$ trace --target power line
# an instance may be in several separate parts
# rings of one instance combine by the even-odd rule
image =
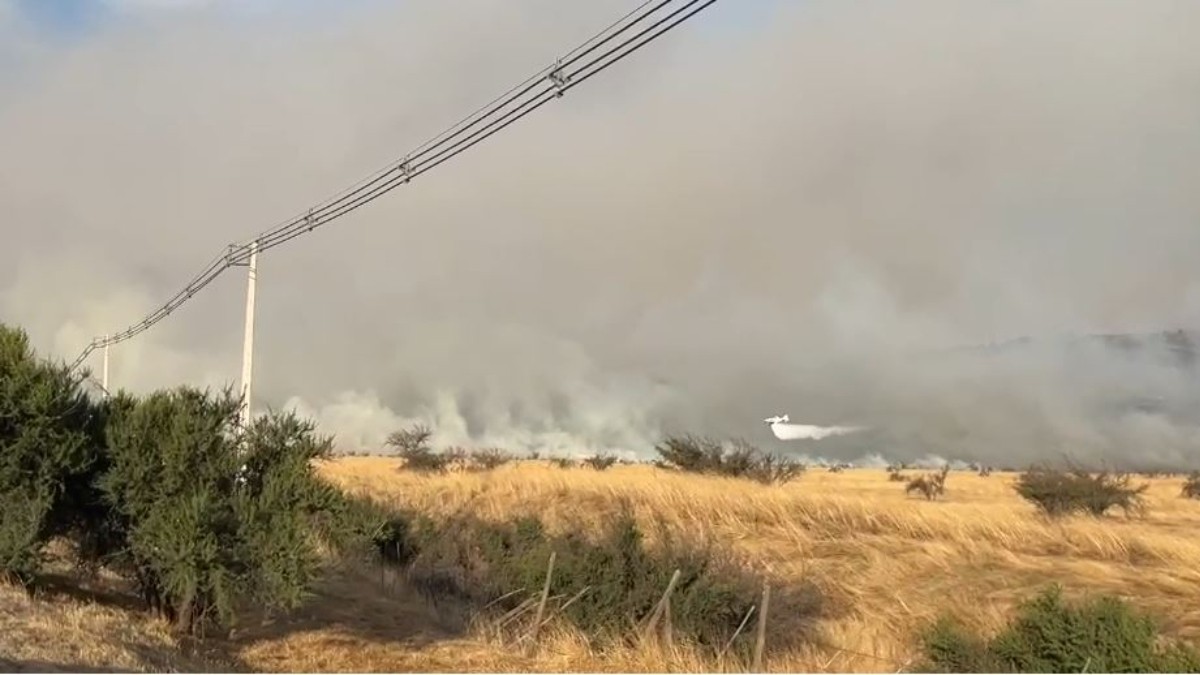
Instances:
[[[631,22],[597,42],[598,35],[571,52],[572,56],[564,63],[562,58],[540,72],[544,74],[528,78],[517,93],[499,97],[484,113],[468,123],[461,122],[439,136],[436,142],[428,141],[395,164],[390,171],[377,173],[376,177],[338,199],[315,208],[289,222],[260,235],[255,239],[260,251],[283,242],[347,213],[436,166],[458,154],[454,149],[470,147],[472,139],[491,136],[490,130],[507,126],[506,119],[516,120],[540,106],[552,92],[556,98],[571,87],[566,85],[575,77],[580,82],[579,73],[596,64],[596,59],[568,74],[564,70],[613,39],[632,28],[674,0],[662,0]],[[672,18],[701,1],[690,0],[685,6],[658,20],[652,27]],[[500,116],[464,138],[453,141],[494,115]],[[644,35],[644,31],[606,53],[607,57]],[[543,83],[548,83],[522,103],[502,113]],[[613,62],[625,56],[620,54]],[[240,248],[250,247],[247,242]]]
[[[422,161],[410,164],[408,172],[391,178],[365,194],[339,204],[333,209],[263,234],[257,239],[260,250],[278,245],[358,208],[399,186],[447,161],[513,123],[630,54],[717,0],[691,0],[686,5],[659,20],[628,40],[569,74],[560,76],[562,84],[547,86],[520,106],[496,118],[483,127]],[[647,37],[643,36],[671,19],[675,21]],[[678,14],[696,5],[700,5],[679,19]],[[621,53],[609,59],[616,51]],[[635,46],[628,46],[640,39]],[[582,71],[590,71],[581,76]],[[601,61],[605,62],[594,68]]]
[[[672,1],[668,0],[661,1],[628,25],[612,32],[630,17],[640,12],[656,0],[648,0],[641,5],[586,41],[553,64],[542,69],[434,137],[426,141],[400,159],[391,163],[354,187],[343,191],[336,196],[269,231],[260,234],[258,239],[283,229],[294,227],[304,221],[319,218],[339,203],[378,183],[391,173],[406,170],[425,156],[527,94],[555,70],[565,66],[619,35]],[[566,64],[561,64],[562,58],[575,57]],[[589,50],[582,54],[578,53],[585,48]],[[611,32],[598,43],[596,41]]]
[[[94,339],[72,363],[71,370],[78,368],[95,349],[129,340],[157,324],[187,302],[229,268],[247,264],[253,248],[259,252],[275,247],[347,214],[459,155],[628,56],[713,4],[717,0],[686,0],[681,6],[651,22],[651,18],[676,0],[647,0],[572,50],[440,133],[419,145],[400,159],[295,217],[261,233],[247,242],[230,244],[184,287],[159,308],[125,330]],[[576,67],[579,62],[642,24],[649,24],[599,55]]]

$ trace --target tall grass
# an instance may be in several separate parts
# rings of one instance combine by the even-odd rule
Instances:
[[[1069,594],[1082,590],[1136,596],[1138,607],[1168,617],[1173,635],[1200,639],[1200,599],[1187,591],[1200,586],[1193,560],[1200,559],[1200,542],[1188,534],[1200,526],[1200,503],[1179,498],[1178,480],[1151,480],[1144,518],[1127,518],[1119,511],[1106,519],[1047,520],[1015,493],[1013,473],[981,477],[973,472],[952,472],[952,488],[941,501],[909,500],[884,471],[817,472],[783,486],[762,486],[748,481],[637,466],[619,466],[605,472],[532,463],[503,467],[486,474],[425,477],[387,469],[396,463],[381,459],[347,459],[323,465],[322,471],[344,487],[443,519],[468,512],[481,519],[503,523],[520,514],[537,515],[551,533],[602,529],[625,503],[647,533],[647,546],[658,545],[656,531],[723,545],[742,564],[788,583],[812,583],[823,589],[829,612],[814,643],[785,649],[769,644],[771,670],[893,671],[915,659],[916,632],[949,610],[974,630],[997,632],[1020,602],[1051,582],[1062,582]],[[566,663],[568,653],[580,661],[572,668],[660,670],[668,658],[653,649],[627,646],[596,651],[568,624],[544,634],[544,647],[523,667],[547,669]],[[719,662],[703,652],[678,644],[669,661],[702,669],[745,667],[735,654]],[[479,658],[496,667],[506,667],[500,655],[480,646]]]

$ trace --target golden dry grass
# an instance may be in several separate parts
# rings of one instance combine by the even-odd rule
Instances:
[[[141,672],[228,671],[233,665],[219,654],[207,654],[196,648],[182,643],[171,634],[166,625],[128,607],[127,598],[82,592],[71,586],[71,594],[43,593],[32,598],[22,590],[11,586],[0,586],[0,672]]]
[[[903,485],[887,481],[884,471],[812,472],[784,487],[765,487],[745,481],[684,475],[645,467],[615,467],[606,473],[527,462],[486,473],[425,477],[397,470],[397,462],[382,458],[346,458],[325,465],[322,472],[348,489],[434,514],[467,510],[484,518],[507,519],[518,513],[538,514],[553,528],[602,523],[620,500],[627,500],[645,523],[663,522],[681,534],[725,543],[750,565],[777,579],[815,581],[849,612],[825,622],[822,630],[830,647],[770,656],[770,669],[788,671],[892,671],[913,659],[913,631],[945,612],[987,631],[998,627],[1020,599],[1057,580],[1071,592],[1106,592],[1124,596],[1165,619],[1167,633],[1200,639],[1200,543],[1193,534],[1200,528],[1200,502],[1179,499],[1179,479],[1151,480],[1147,518],[1077,518],[1055,523],[1037,516],[1011,489],[1012,475],[996,474],[985,478],[964,471],[950,474],[945,499],[931,503],[904,494]],[[568,635],[535,657],[535,669],[555,670],[570,662],[575,670],[662,670],[667,665],[659,654],[624,653],[590,654]],[[499,649],[488,665],[501,671],[527,668],[526,662],[507,665]],[[716,666],[681,653],[680,669]]]
[[[482,518],[503,519],[526,513],[539,515],[552,529],[602,524],[624,499],[647,525],[658,522],[683,535],[721,542],[749,566],[783,583],[804,579],[818,584],[843,611],[821,623],[824,644],[790,652],[768,649],[768,668],[773,671],[842,672],[892,672],[912,661],[914,631],[945,612],[987,631],[998,627],[1020,599],[1057,580],[1071,593],[1104,592],[1121,595],[1162,618],[1168,634],[1200,640],[1200,540],[1200,501],[1179,499],[1180,479],[1152,479],[1146,518],[1078,518],[1056,523],[1041,519],[1011,491],[1012,475],[950,474],[945,499],[933,503],[904,495],[902,483],[888,482],[883,471],[811,472],[786,487],[765,487],[746,481],[683,475],[642,466],[619,466],[602,472],[525,461],[488,472],[425,477],[398,470],[398,461],[381,458],[346,458],[322,464],[321,473],[350,490],[435,515],[467,510]],[[209,640],[204,658],[175,641],[160,624],[138,613],[88,601],[30,600],[12,590],[0,593],[0,636],[0,659],[65,662],[72,665],[141,670],[247,669],[271,671],[684,671],[745,669],[741,663],[716,663],[683,646],[671,654],[631,647],[594,652],[575,633],[561,626],[540,638],[537,650],[528,655],[490,638],[481,630],[463,632],[449,608],[432,608],[379,568],[335,569],[305,608],[280,620],[247,622],[232,638]]]

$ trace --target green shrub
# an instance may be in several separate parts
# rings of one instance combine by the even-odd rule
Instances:
[[[210,624],[230,625],[247,601],[270,608],[290,608],[299,604],[320,566],[316,548],[322,516],[342,508],[338,491],[318,479],[311,460],[329,455],[331,439],[315,437],[313,425],[289,415],[272,414],[258,418],[240,436],[235,429],[240,400],[227,391],[218,396],[186,387],[137,399],[122,394],[113,399],[108,431],[109,469],[99,482],[113,515],[108,524],[125,545],[108,556],[110,565],[133,579],[150,608],[169,618],[181,632],[197,633]]]
[[[1015,618],[998,634],[989,638],[973,635],[954,621],[942,619],[922,637],[922,651],[925,662],[916,667],[915,672],[953,672],[974,673],[997,672],[1037,673],[1102,672],[1200,672],[1200,653],[1191,647],[1179,644],[1164,643],[1151,619],[1137,613],[1119,599],[1107,596],[1076,603],[1064,602],[1060,588],[1052,587],[1021,606]]]
[[[1057,517],[1078,513],[1084,513],[1098,517],[1115,507],[1119,507],[1128,515],[1141,513],[1144,509],[1144,493],[1148,488],[1147,484],[1134,487],[1128,474],[1115,474],[1104,471],[1094,474],[1077,467],[1065,469],[1056,469],[1045,466],[1034,466],[1021,474],[1014,488],[1018,494],[1048,516]]]
[[[112,521],[128,544],[112,561],[121,571],[133,577],[148,606],[175,622],[178,628],[193,633],[213,611],[223,620],[231,619],[237,598],[246,591],[244,555],[239,535],[240,524],[233,497],[239,466],[233,429],[240,402],[228,394],[216,398],[197,390],[186,388],[153,394],[140,401],[123,393],[114,398],[107,433],[111,468],[99,482],[117,517]]]
[[[454,597],[494,616],[517,609],[544,585],[550,553],[557,555],[550,588],[554,613],[573,624],[598,643],[630,638],[660,600],[676,568],[682,574],[670,601],[674,635],[718,647],[730,638],[759,595],[761,581],[746,573],[717,550],[686,544],[663,534],[652,552],[643,543],[643,534],[628,512],[615,518],[607,529],[589,538],[578,532],[557,536],[548,535],[539,519],[525,516],[506,523],[489,523],[468,516],[436,523],[426,518],[416,518],[410,529],[415,553],[408,577],[431,597]],[[821,608],[819,596],[811,587],[800,591],[780,592],[771,600],[782,616],[814,620]],[[784,641],[803,637],[804,631],[789,630],[776,638]]]
[[[411,518],[406,516],[398,516],[389,509],[367,497],[350,496],[332,487],[332,498],[317,512],[324,524],[320,532],[324,540],[331,545],[335,552],[343,556],[360,556],[373,552],[377,559],[396,564],[404,564],[411,560],[413,540],[409,530]]]
[[[40,568],[42,547],[51,537],[72,530],[83,531],[99,517],[98,494],[91,484],[103,463],[99,452],[103,420],[101,407],[89,400],[80,386],[85,375],[70,373],[65,366],[49,363],[36,357],[24,332],[0,325],[0,515],[0,575],[24,583],[31,581]]]
[[[292,413],[273,413],[255,418],[242,438],[241,467],[234,497],[236,510],[240,522],[239,539],[250,555],[245,562],[249,567],[249,587],[259,604],[286,609],[296,607],[302,602],[320,567],[320,561],[313,537],[315,533],[336,547],[347,548],[352,545],[354,532],[333,532],[322,519],[335,510],[344,498],[340,490],[317,476],[313,461],[331,457],[333,438],[317,436],[314,422],[299,419]]]
[[[576,463],[574,459],[563,457],[555,457],[550,459],[553,465],[561,469],[570,469],[575,467]]]
[[[806,469],[805,464],[776,455],[766,454],[743,440],[733,440],[728,448],[720,442],[712,439],[690,436],[671,436],[655,447],[660,459],[653,464],[660,468],[712,475],[746,478],[765,484],[782,484],[799,477]]]
[[[1181,490],[1181,496],[1185,498],[1196,499],[1200,499],[1200,471],[1193,471],[1185,480]]]

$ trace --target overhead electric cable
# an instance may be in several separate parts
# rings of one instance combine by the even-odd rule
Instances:
[[[296,216],[242,243],[230,244],[184,287],[159,308],[125,330],[94,339],[70,366],[75,370],[96,349],[126,341],[149,329],[178,309],[230,267],[246,265],[253,252],[263,252],[343,216],[442,164],[488,138],[628,56],[713,4],[718,0],[688,0],[672,11],[650,22],[651,17],[677,0],[648,0],[563,56],[430,139],[422,143],[398,160]],[[577,67],[579,62],[624,35],[623,41]],[[642,24],[649,24],[631,35],[626,35]]]
[[[361,206],[441,164],[489,137],[625,57],[717,0],[691,0],[684,6],[650,26],[642,32],[565,77],[567,84],[561,87],[548,87],[521,106],[494,120],[484,127],[416,166],[409,174],[394,177],[365,195],[360,195],[353,201],[341,204],[336,211],[323,213],[320,218],[283,227],[259,237],[259,250],[281,244]],[[632,47],[624,49],[631,43],[682,12],[696,5],[700,5],[684,16],[678,19]],[[602,61],[606,62],[579,78],[575,76]],[[622,52],[614,58],[608,59],[614,52]]]
[[[298,216],[291,221],[259,235],[254,241],[258,243],[260,251],[271,246],[281,233],[291,230],[311,231],[313,222],[319,220],[321,225],[327,220],[326,215],[380,182],[390,173],[400,173],[385,182],[389,189],[371,192],[373,198],[387,192],[397,184],[408,182],[423,158],[523,97],[544,81],[553,79],[554,74],[571,65],[673,2],[673,0],[662,0],[627,25],[597,41],[600,37],[652,3],[646,2],[551,65],[538,72],[432,139],[426,142],[355,188],[344,192],[337,199],[331,200]],[[249,249],[250,241],[240,246]],[[691,0],[687,6],[695,4],[698,0]],[[546,92],[544,88],[535,97]]]

